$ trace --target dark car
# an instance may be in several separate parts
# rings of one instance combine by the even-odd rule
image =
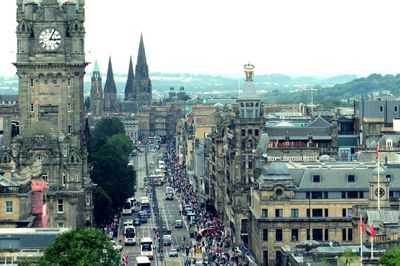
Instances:
[[[134,218],[133,221],[133,225],[137,225],[136,226],[141,224],[140,218]]]
[[[147,223],[147,217],[145,216],[140,216],[139,219],[140,223]]]
[[[164,226],[162,230],[163,235],[170,235],[171,234],[171,230],[170,230],[166,227]]]

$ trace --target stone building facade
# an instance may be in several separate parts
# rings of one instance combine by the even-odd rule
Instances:
[[[49,187],[47,196],[49,220],[47,226],[52,227],[59,227],[82,228],[92,223],[92,201],[91,190],[92,186],[87,165],[86,139],[84,135],[85,127],[83,112],[83,80],[86,66],[84,45],[85,41],[85,1],[81,0],[74,3],[70,1],[61,5],[57,0],[44,0],[39,3],[17,0],[17,59],[15,64],[19,83],[19,113],[20,135],[11,140],[9,158],[15,162],[17,171],[32,165],[38,160],[42,162],[43,176]]]

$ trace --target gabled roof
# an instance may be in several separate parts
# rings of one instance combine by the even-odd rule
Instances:
[[[328,122],[320,116],[318,116],[318,117],[314,119],[311,123],[306,126],[307,127],[331,127],[332,125],[332,124]]]

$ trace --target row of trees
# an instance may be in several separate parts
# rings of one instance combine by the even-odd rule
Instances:
[[[127,198],[133,196],[136,177],[133,167],[128,166],[128,158],[132,148],[131,140],[124,134],[124,128],[122,122],[116,118],[103,118],[96,123],[95,129],[91,132],[90,145],[90,154],[89,161],[93,167],[91,175],[93,182],[98,185],[94,192],[94,218],[95,222],[98,227],[103,227],[110,222],[114,214],[120,211]]]

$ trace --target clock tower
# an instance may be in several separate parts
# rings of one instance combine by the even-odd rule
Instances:
[[[18,169],[31,165],[36,160],[40,160],[44,169],[48,190],[45,207],[48,218],[47,227],[62,227],[79,228],[92,224],[92,214],[91,183],[87,166],[87,156],[86,143],[84,135],[83,97],[85,68],[88,64],[85,60],[84,44],[85,38],[84,19],[85,21],[85,0],[67,0],[62,4],[57,0],[28,1],[16,0],[17,6],[17,56],[15,64],[19,83],[19,92],[20,136],[12,141],[12,156],[17,165]]]
[[[373,170],[372,177],[372,181],[369,182],[369,207],[376,208],[378,208],[378,202],[379,200],[379,205],[381,209],[389,209],[390,207],[389,196],[389,183],[386,178],[386,174],[384,169],[380,166],[378,167]],[[378,183],[378,179],[379,177],[379,181]]]

